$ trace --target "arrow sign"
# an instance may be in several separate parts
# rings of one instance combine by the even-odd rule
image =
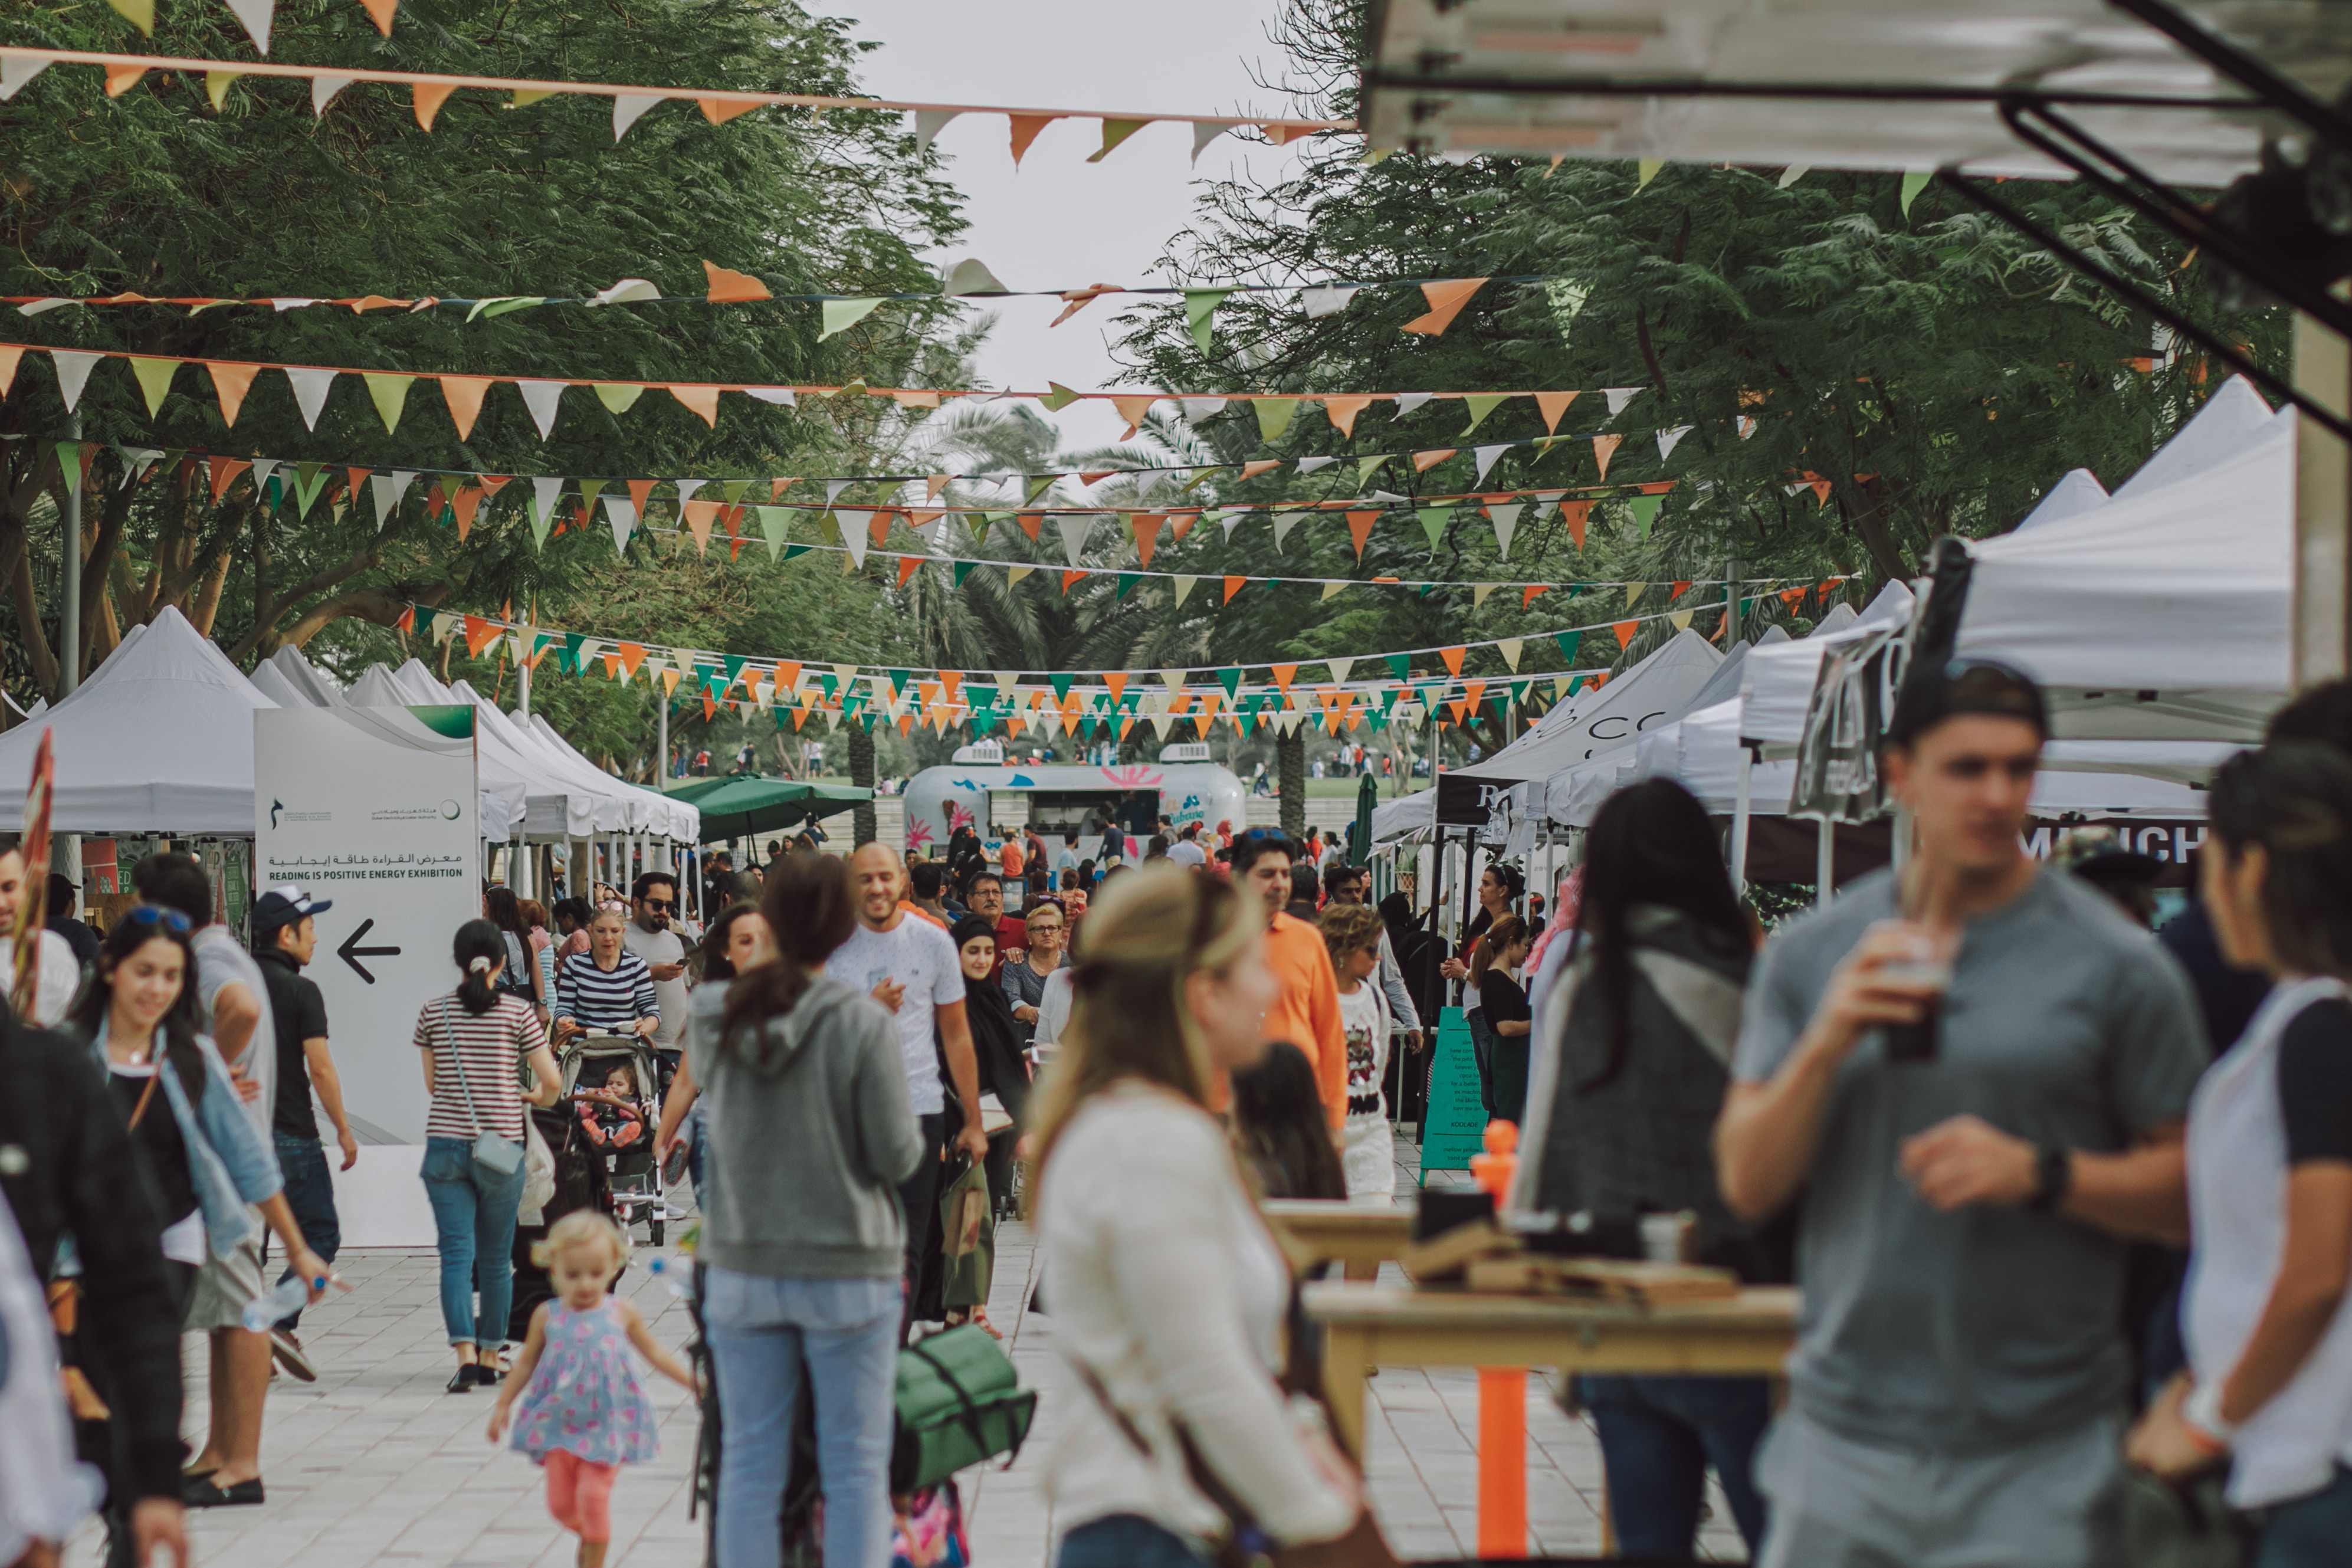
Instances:
[[[364,920],[335,952],[368,984],[375,984],[375,977],[358,961],[362,956],[398,956],[402,950],[395,946],[361,947],[357,945],[373,926],[373,919]]]

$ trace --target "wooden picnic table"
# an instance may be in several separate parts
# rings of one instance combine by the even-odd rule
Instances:
[[[1288,1236],[1312,1262],[1340,1261],[1349,1280],[1376,1280],[1381,1262],[1400,1258],[1410,1245],[1413,1211],[1404,1208],[1324,1200],[1267,1200],[1259,1205],[1268,1221]]]

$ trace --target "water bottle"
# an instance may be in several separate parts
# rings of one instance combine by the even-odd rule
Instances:
[[[690,1296],[689,1271],[672,1268],[673,1259],[656,1255],[646,1261],[649,1274],[673,1295],[683,1300]]]
[[[247,1331],[267,1333],[279,1321],[308,1304],[313,1284],[322,1288],[327,1282],[325,1276],[313,1282],[307,1282],[298,1277],[286,1279],[266,1295],[249,1301],[243,1310],[242,1319]]]

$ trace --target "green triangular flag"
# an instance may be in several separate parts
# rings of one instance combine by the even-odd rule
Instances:
[[[1040,406],[1049,411],[1056,411],[1079,399],[1082,395],[1056,382],[1048,380],[1049,395],[1038,399]]]
[[[575,675],[579,673],[581,652],[586,639],[584,634],[564,633],[562,651],[559,655],[559,667],[562,672]]]
[[[1186,319],[1198,351],[1204,355],[1211,353],[1212,342],[1211,320],[1213,310],[1232,290],[1227,289],[1184,289]]]
[[[175,360],[134,356],[131,357],[130,363],[142,392],[151,419],[158,415],[174,374],[182,362]]]
[[[730,506],[740,502],[752,482],[749,479],[731,479],[723,482],[720,487],[725,500]]]
[[[781,561],[787,540],[794,509],[771,505],[761,505],[755,508],[772,562]]]
[[[1057,700],[1066,700],[1073,684],[1074,677],[1065,672],[1049,675],[1049,682],[1055,691]]]
[[[1389,460],[1389,455],[1383,454],[1365,458],[1359,460],[1359,476],[1358,484],[1360,488],[1381,468]]]
[[[1140,580],[1140,573],[1124,572],[1117,574],[1116,598],[1123,601]]]
[[[1664,501],[1664,496],[1644,495],[1633,498],[1630,503],[1639,535],[1643,540],[1647,539]]]
[[[821,342],[861,321],[883,302],[883,299],[878,298],[829,299],[823,301]]]
[[[727,681],[720,690],[730,688],[740,676],[742,669],[750,661],[747,658],[737,656],[722,656]]]
[[[1566,661],[1572,667],[1577,658],[1582,634],[1580,630],[1556,634],[1556,640]]]
[[[1470,423],[1461,434],[1465,437],[1476,430],[1481,423],[1503,402],[1514,394],[1476,394],[1464,395],[1462,400],[1471,416]]]
[[[1230,700],[1236,695],[1242,673],[1239,668],[1220,668],[1216,673],[1216,679],[1224,688]]]
[[[959,560],[951,562],[951,579],[954,586],[961,587],[976,565],[975,562]]]
[[[1419,509],[1419,516],[1428,540],[1430,551],[1433,554],[1441,542],[1453,510],[1449,504]]]
[[[551,508],[543,510],[534,503],[526,508],[535,548],[543,548],[551,531],[553,519]]]
[[[324,487],[329,478],[322,464],[315,461],[297,464],[294,493],[298,509],[298,518],[307,517],[307,513]]]
[[[818,677],[825,700],[830,701],[835,699],[839,689],[838,678],[831,671],[820,671]]]
[[[1397,679],[1401,681],[1407,680],[1410,675],[1410,656],[1403,654],[1392,654],[1386,656],[1386,660]]]
[[[1905,173],[1900,188],[1900,208],[1906,220],[1916,196],[1933,178],[1932,170],[1914,170]]]
[[[1300,399],[1295,397],[1276,398],[1263,397],[1253,400],[1263,440],[1271,444],[1281,437],[1296,414]]]
[[[404,406],[404,400],[415,376],[376,373],[363,373],[362,377],[374,405],[388,433],[395,432]]]
[[[782,560],[786,563],[800,555],[807,553],[815,548],[812,544],[788,544],[783,550]]]
[[[1665,161],[1662,159],[1643,159],[1637,162],[1637,192],[1645,187],[1662,169]]]
[[[1032,504],[1062,476],[1057,474],[1046,474],[1030,477],[1025,500]]]

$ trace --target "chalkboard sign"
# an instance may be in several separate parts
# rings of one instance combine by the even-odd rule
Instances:
[[[1460,1007],[1447,1007],[1442,1012],[1437,1032],[1422,1146],[1421,1183],[1432,1170],[1468,1170],[1470,1157],[1483,1151],[1483,1136],[1487,1119],[1482,1104],[1480,1078],[1465,1012]]]

